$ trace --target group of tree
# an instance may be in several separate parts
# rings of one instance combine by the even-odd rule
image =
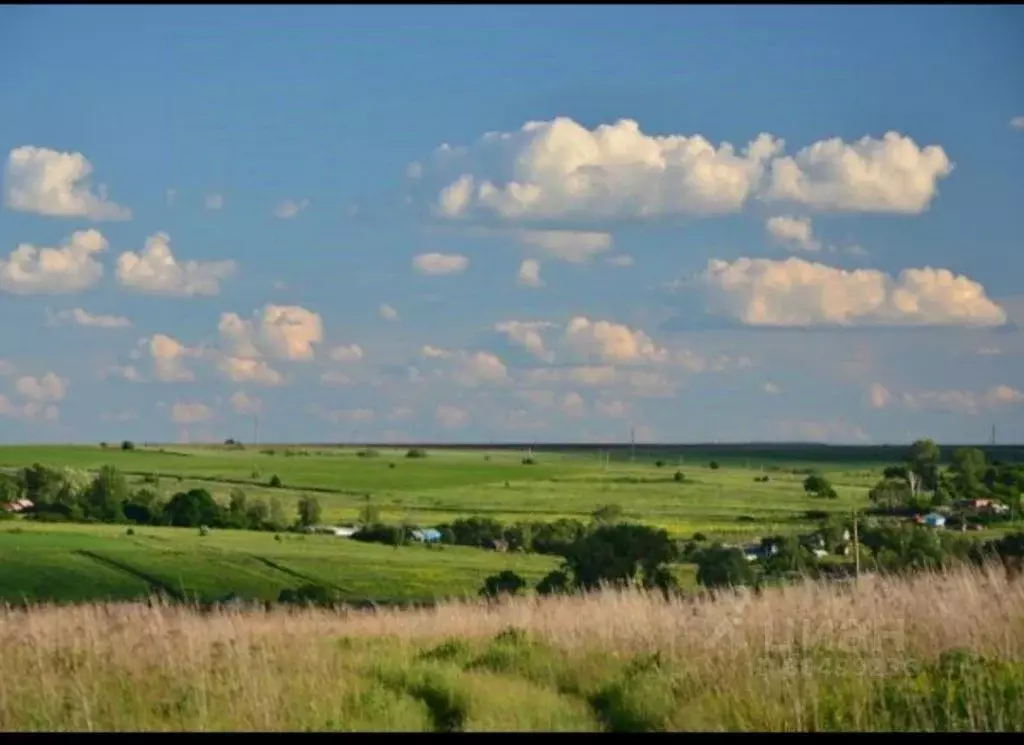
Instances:
[[[536,586],[536,592],[545,595],[594,590],[603,587],[617,587],[636,586],[668,593],[677,588],[677,582],[671,568],[679,559],[678,547],[665,530],[629,522],[606,523],[596,522],[564,549],[562,565],[545,576]],[[480,593],[486,596],[514,595],[526,588],[526,582],[512,571],[505,571],[487,579]]]
[[[1020,514],[1022,493],[1024,495],[1024,465],[988,462],[984,450],[967,447],[954,450],[945,469],[941,465],[941,449],[932,440],[918,440],[911,446],[904,463],[886,468],[882,478],[868,494],[877,511],[892,513],[923,512],[932,508],[951,504],[958,500],[979,499],[997,500],[1010,508],[1007,517]]]
[[[320,520],[321,510],[316,498],[308,497],[300,498],[295,519],[289,521],[279,499],[249,499],[241,488],[232,488],[227,505],[222,505],[206,489],[196,488],[176,492],[165,498],[152,483],[133,490],[124,475],[112,466],[104,466],[94,475],[74,469],[57,469],[35,464],[20,470],[16,475],[0,474],[0,503],[24,498],[33,503],[26,515],[31,519],[52,521],[90,522],[261,530],[281,530],[317,524]]]
[[[590,523],[575,519],[562,518],[552,522],[527,521],[505,524],[493,518],[480,516],[461,518],[436,526],[441,544],[483,548],[501,547],[506,550],[560,556],[565,557],[572,546],[599,525],[614,523],[621,519],[623,513],[621,506],[612,504],[597,508]],[[410,541],[412,533],[418,526],[408,522],[398,525],[384,523],[380,518],[380,510],[368,501],[360,511],[358,530],[352,537],[356,540],[394,545],[402,545]]]

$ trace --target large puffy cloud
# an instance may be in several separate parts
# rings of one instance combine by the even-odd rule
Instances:
[[[109,220],[125,220],[131,217],[130,210],[107,200],[104,187],[100,187],[97,195],[92,192],[89,180],[93,167],[82,153],[60,152],[46,148],[26,146],[10,150],[6,166],[6,205],[12,210],[56,217],[83,217],[94,221]]]
[[[244,320],[234,313],[222,313],[218,328],[222,339],[229,351],[230,356],[242,358],[258,358],[264,355],[286,360],[308,360],[314,357],[313,346],[320,343],[323,337],[322,321],[320,315],[299,306],[279,306],[268,303],[252,321]]]
[[[94,315],[81,308],[77,308],[70,310],[61,311],[52,315],[52,323],[67,323],[84,327],[105,328],[127,328],[132,326],[131,321],[124,317],[108,315]]]
[[[1018,405],[1024,404],[1024,392],[1004,384],[992,386],[986,390],[979,392],[968,390],[925,390],[905,392],[896,396],[880,384],[874,383],[869,390],[869,403],[874,408],[883,409],[893,405],[910,410],[918,410],[931,409],[972,416],[980,413],[984,410],[995,411]]]
[[[821,247],[821,243],[814,238],[811,218],[796,218],[788,216],[777,216],[767,219],[766,224],[766,230],[776,242],[791,248],[809,251],[818,251]]]
[[[743,258],[731,263],[713,259],[702,277],[711,311],[732,317],[752,326],[877,325],[999,326],[1006,322],[1006,312],[988,298],[982,285],[964,276],[942,269],[924,268],[903,270],[896,279],[877,270],[863,269],[850,271],[793,258],[783,261]]]
[[[441,147],[435,155],[435,165],[442,170],[460,174],[441,191],[436,208],[442,216],[457,219],[477,210],[510,219],[645,217],[679,213],[704,214],[737,211],[756,189],[769,159],[779,151],[782,143],[763,133],[738,154],[729,143],[716,147],[702,136],[651,136],[643,133],[635,120],[621,120],[611,125],[601,125],[592,131],[565,117],[547,122],[528,122],[517,132],[487,134],[472,148]]]
[[[65,397],[67,382],[52,372],[49,372],[38,378],[27,376],[21,377],[16,382],[15,388],[20,395],[31,401],[49,403],[60,401]]]
[[[22,400],[19,404],[0,394],[0,416],[31,422],[56,422],[59,418],[59,409],[55,404],[65,398],[68,383],[52,372],[48,372],[40,377],[24,376],[15,381],[15,390]]]
[[[182,297],[202,295],[210,296],[219,294],[221,281],[235,273],[236,265],[232,260],[206,262],[188,261],[182,264],[177,262],[171,250],[169,236],[164,233],[157,233],[148,238],[142,251],[138,254],[130,251],[121,254],[117,262],[116,276],[121,285],[143,292]]]
[[[426,275],[441,275],[461,273],[468,267],[468,259],[464,256],[456,254],[424,253],[413,258],[413,267],[419,272]]]
[[[531,321],[525,322],[512,320],[500,322],[495,325],[495,330],[506,335],[509,341],[523,348],[539,359],[550,362],[554,359],[553,353],[546,349],[544,337],[541,332],[544,329],[555,328],[555,323]]]
[[[149,354],[153,361],[155,378],[162,382],[190,382],[195,380],[194,373],[185,366],[185,360],[195,354],[194,350],[187,348],[174,338],[161,334],[155,334],[148,342]]]
[[[72,293],[88,288],[97,282],[103,275],[103,265],[93,257],[107,248],[107,240],[96,230],[76,231],[67,241],[57,248],[39,247],[29,244],[21,244],[5,259],[0,259],[0,290],[20,295]]]
[[[583,354],[595,356],[603,361],[609,362],[664,361],[668,355],[667,350],[657,346],[642,330],[634,330],[625,325],[602,320],[592,321],[581,315],[572,319],[566,329],[566,340],[570,347]]]
[[[817,209],[862,212],[919,213],[925,210],[937,193],[937,182],[951,173],[953,166],[942,147],[934,145],[921,148],[909,137],[890,131],[880,141],[866,136],[850,145],[837,138],[818,142],[801,150],[794,157],[780,157],[773,161],[765,199],[794,201]]]

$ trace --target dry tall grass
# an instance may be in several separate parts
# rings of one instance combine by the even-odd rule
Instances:
[[[815,730],[919,729],[1024,730],[1024,585],[999,570],[966,570],[902,579],[866,578],[857,587],[810,583],[757,594],[738,592],[703,601],[670,601],[635,591],[546,599],[521,598],[497,605],[453,603],[426,610],[335,613],[324,611],[224,611],[207,615],[179,606],[89,605],[0,611],[0,730],[168,730],[638,729]]]

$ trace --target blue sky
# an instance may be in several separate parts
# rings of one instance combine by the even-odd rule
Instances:
[[[613,440],[692,441],[904,442],[920,435],[958,442],[1024,439],[1024,213],[1024,12],[1015,7],[541,7],[191,7],[77,8],[12,6],[0,9],[0,151],[5,159],[0,254],[0,442],[248,439],[258,411],[262,441],[395,440]]]

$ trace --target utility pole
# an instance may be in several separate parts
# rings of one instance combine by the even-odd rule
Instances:
[[[858,534],[858,514],[856,510],[853,511],[853,537],[855,561],[855,582],[859,583],[860,571],[859,535]]]

